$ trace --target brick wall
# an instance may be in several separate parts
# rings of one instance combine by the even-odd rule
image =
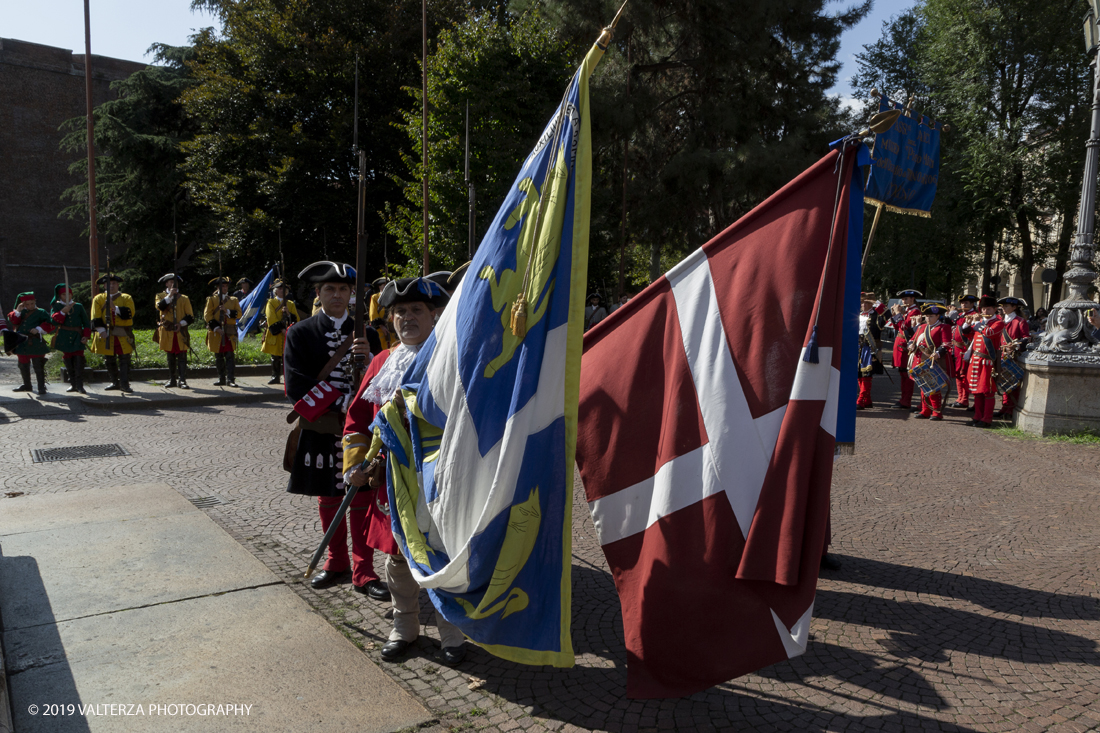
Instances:
[[[85,56],[68,50],[0,37],[0,145],[0,308],[11,310],[17,293],[34,289],[43,305],[51,299],[53,286],[64,279],[62,265],[67,266],[72,283],[88,279],[90,273],[88,239],[81,235],[87,223],[57,217],[66,205],[60,198],[63,191],[81,181],[81,176],[69,174],[68,167],[84,153],[65,153],[58,147],[64,133],[58,128],[68,119],[85,116]],[[146,64],[92,55],[93,103],[97,105],[115,96],[108,87],[111,81],[125,78]],[[103,243],[101,239],[100,258],[103,263]]]

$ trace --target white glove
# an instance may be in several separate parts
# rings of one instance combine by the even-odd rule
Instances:
[[[220,335],[223,333],[223,329],[219,326],[220,327],[215,327],[214,332]]]
[[[44,331],[41,327],[37,327],[33,330],[41,335],[46,335],[46,331]]]
[[[114,306],[113,309],[116,316],[120,316],[120,309],[118,306]]]
[[[97,331],[100,335],[105,336],[107,332],[106,328],[101,327],[97,327]]]

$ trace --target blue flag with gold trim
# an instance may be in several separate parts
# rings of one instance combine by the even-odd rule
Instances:
[[[605,50],[611,34],[606,30],[575,73],[561,104],[519,172],[456,293],[403,379],[401,398],[384,405],[373,426],[388,450],[388,486],[392,527],[415,578],[444,617],[476,643],[497,656],[522,663],[568,667],[574,662],[570,633],[572,489],[590,221],[591,157],[589,77]],[[512,326],[517,300],[525,317]]]

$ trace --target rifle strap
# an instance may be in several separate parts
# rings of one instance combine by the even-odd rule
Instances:
[[[317,375],[317,381],[322,381],[326,379],[334,368],[340,362],[350,349],[354,340],[353,335],[349,334],[342,343],[341,345]]]

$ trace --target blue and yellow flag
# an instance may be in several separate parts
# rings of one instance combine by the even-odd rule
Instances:
[[[402,398],[384,406],[373,426],[389,451],[388,486],[393,530],[419,584],[428,590],[435,607],[471,640],[499,657],[523,663],[567,667],[574,663],[570,633],[572,488],[590,220],[591,156],[589,77],[611,39],[606,30],[575,74],[558,109],[526,161],[481,244],[469,270],[433,332],[403,379]],[[524,317],[512,324],[517,301]]]

